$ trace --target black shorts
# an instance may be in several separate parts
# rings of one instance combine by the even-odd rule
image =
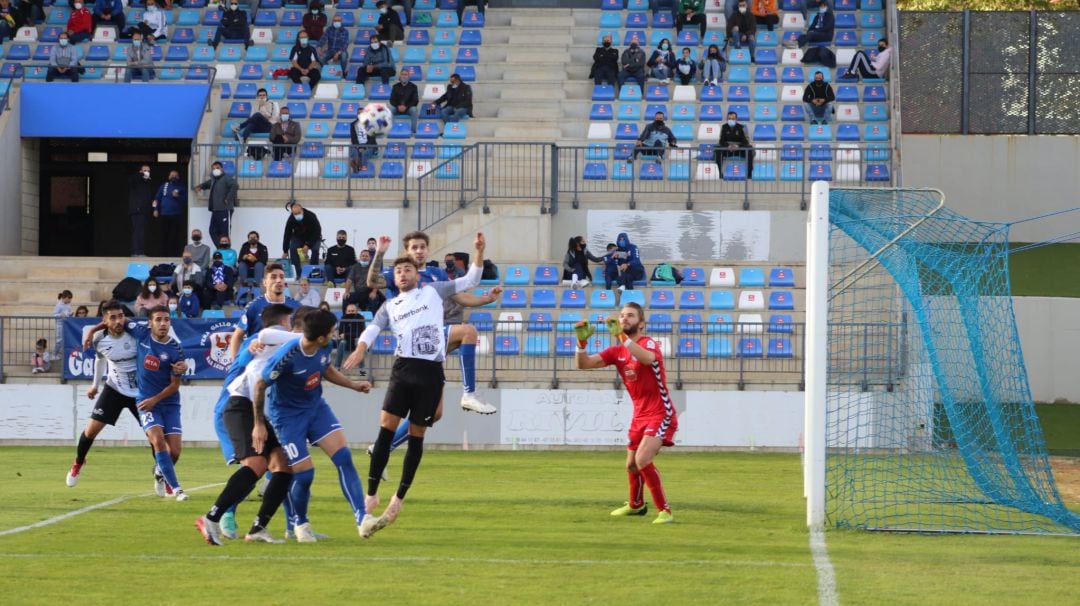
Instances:
[[[428,427],[434,425],[436,410],[441,400],[445,379],[442,362],[437,362],[412,358],[397,358],[394,363],[382,410],[399,417],[408,418],[412,424]]]
[[[123,410],[129,410],[137,422],[141,424],[136,406],[136,398],[123,395],[107,384],[97,399],[90,417],[91,419],[114,426]]]
[[[267,438],[262,451],[255,451],[252,441],[252,432],[254,425],[254,414],[251,400],[238,396],[231,396],[227,402],[223,414],[223,421],[233,447],[235,461],[239,462],[249,457],[258,456],[268,457],[274,449],[281,446],[272,426],[267,422]]]

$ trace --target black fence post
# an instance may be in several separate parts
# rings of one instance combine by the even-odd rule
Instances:
[[[550,202],[548,206],[548,213],[553,215],[558,213],[559,174],[559,147],[554,143],[550,145],[550,161],[551,165],[550,178],[550,189],[551,195]]]
[[[1038,43],[1038,13],[1032,9],[1029,13],[1029,37],[1028,76],[1028,135],[1032,135],[1036,134],[1037,88],[1037,65]]]
[[[962,70],[961,75],[961,123],[960,134],[969,134],[969,98],[970,76],[970,10],[964,10],[962,16],[962,42],[961,65]]]

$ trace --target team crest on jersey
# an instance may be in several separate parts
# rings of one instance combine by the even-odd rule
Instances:
[[[204,333],[200,340],[200,345],[208,350],[205,359],[209,366],[219,371],[226,372],[231,361],[228,355],[229,344],[235,327],[233,322],[226,321],[212,324],[209,330]]]
[[[311,390],[316,388],[320,385],[321,377],[321,372],[316,372],[311,375],[305,380],[304,389],[307,390]]]
[[[153,372],[159,370],[161,365],[161,360],[157,357],[153,355],[147,355],[144,359],[143,364],[145,369]]]

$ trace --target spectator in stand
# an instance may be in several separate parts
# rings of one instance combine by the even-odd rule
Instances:
[[[241,286],[247,286],[256,287],[263,282],[265,267],[268,262],[268,248],[260,242],[260,234],[256,231],[249,231],[247,243],[240,251],[238,267]]]
[[[180,177],[179,170],[170,170],[168,180],[159,187],[152,202],[153,213],[155,217],[160,217],[162,221],[162,228],[164,253],[167,257],[174,255],[176,250],[181,248],[181,240],[184,227],[186,213],[187,195],[186,187]]]
[[[131,48],[128,49],[127,62],[124,78],[125,83],[131,83],[133,76],[139,76],[144,83],[148,83],[155,75],[153,64],[152,51],[149,44],[143,45],[142,34],[136,31],[132,36]]]
[[[302,269],[304,264],[318,265],[319,257],[319,251],[322,240],[321,225],[315,213],[306,209],[299,203],[293,203],[290,208],[290,215],[286,222],[282,244],[283,255],[291,260],[297,276],[302,275]],[[300,257],[304,252],[304,260]]]
[[[370,48],[366,52],[363,62],[357,72],[356,84],[365,84],[368,78],[374,75],[378,76],[383,84],[389,84],[389,79],[395,72],[395,65],[390,47],[381,43],[377,35],[372,34],[369,39]]]
[[[343,25],[343,18],[339,12],[333,18],[330,28],[325,31],[319,43],[319,52],[325,63],[330,64],[337,63],[340,67],[343,75],[347,71],[348,51],[350,40],[350,35],[348,31]]]
[[[369,249],[361,249],[357,259],[357,263],[352,266],[348,272],[346,277],[345,284],[346,296],[350,295],[357,289],[366,284],[367,277],[372,258]],[[377,267],[376,270],[381,272],[381,267]]]
[[[586,288],[593,278],[588,262],[601,263],[604,259],[592,255],[587,249],[585,238],[581,235],[570,238],[568,245],[568,249],[564,256],[562,281],[569,281],[572,289]]]
[[[170,318],[181,318],[182,316],[179,310],[179,298],[175,295],[170,295],[168,298],[168,304],[169,314]]]
[[[140,32],[148,46],[153,44],[157,40],[161,40],[167,38],[167,32],[166,13],[158,8],[155,0],[147,0],[145,10],[143,16],[143,20],[132,27],[128,28],[127,34],[132,37],[135,32]]]
[[[287,156],[292,157],[295,152],[295,147],[302,137],[301,129],[299,123],[290,119],[290,111],[287,106],[280,109],[279,122],[271,127],[269,140],[273,147],[273,156],[275,161],[280,161]]]
[[[734,15],[727,20],[727,41],[736,48],[742,48],[744,44],[749,47],[751,60],[753,63],[756,46],[756,24],[755,17],[749,10],[746,0],[739,0]]]
[[[336,234],[336,246],[329,247],[326,252],[324,275],[326,281],[335,286],[339,283],[345,283],[350,269],[356,264],[357,259],[355,249],[347,244],[347,232],[339,229]]]
[[[346,296],[343,302],[343,310],[348,303],[355,303],[361,312],[368,311],[373,314],[377,312],[378,308],[385,302],[385,297],[380,289],[371,288],[367,287],[367,277],[372,257],[367,249],[362,249],[359,256],[358,263],[350,270],[345,284]]]
[[[69,34],[69,38],[72,44],[92,39],[93,35],[93,21],[92,14],[89,9],[85,8],[83,2],[75,2],[67,23],[66,29]]]
[[[697,67],[696,63],[693,59],[689,48],[682,48],[682,55],[676,63],[675,75],[680,85],[689,85],[692,83],[697,71]]]
[[[709,46],[707,51],[701,62],[702,76],[703,84],[715,86],[722,80],[726,65],[726,60],[723,54],[717,45],[714,44]]]
[[[722,165],[723,159],[729,157],[738,157],[747,159],[747,177],[751,178],[753,170],[753,161],[755,154],[750,143],[744,126],[737,121],[737,114],[733,111],[729,111],[727,115],[727,122],[722,126],[718,143],[714,151],[715,160],[721,175],[723,174]]]
[[[189,252],[193,261],[198,267],[203,268],[208,267],[211,259],[211,251],[210,247],[202,243],[202,231],[196,228],[191,231],[191,243],[185,246],[184,251],[185,257]]]
[[[376,7],[380,15],[377,23],[375,29],[378,34],[379,39],[392,48],[395,41],[399,41],[404,39],[404,26],[397,11],[390,10],[385,0],[380,0],[376,3]]]
[[[775,26],[779,23],[779,18],[776,0],[751,0],[751,12],[754,17],[756,24],[765,25],[768,31],[773,31]]]
[[[432,109],[438,109],[444,122],[457,122],[473,115],[473,95],[471,87],[463,82],[458,74],[454,73],[450,76],[449,85],[445,93],[432,104]]]
[[[367,162],[377,154],[378,146],[375,135],[368,133],[361,120],[362,109],[358,109],[357,118],[350,123],[350,139],[351,145],[349,149],[350,167],[351,172],[355,173],[367,170]]]
[[[703,38],[706,32],[706,19],[704,7],[704,0],[680,0],[677,4],[677,14],[675,18],[676,32],[680,34],[685,24],[695,24],[699,26],[700,36]]]
[[[94,4],[93,16],[94,18],[94,27],[111,26],[116,27],[117,36],[124,31],[126,20],[123,10],[123,4],[121,0],[96,0]]]
[[[660,42],[657,48],[652,53],[646,65],[649,69],[649,75],[654,79],[659,80],[664,84],[668,84],[676,66],[676,58],[671,48],[670,42],[667,38],[663,38]]]
[[[162,305],[166,305],[168,301],[167,295],[162,292],[155,278],[149,277],[144,280],[141,291],[135,301],[135,312],[138,317],[147,317],[150,309],[156,306]]]
[[[151,171],[149,165],[142,165],[137,173],[129,178],[129,189],[128,212],[131,221],[132,237],[131,244],[133,257],[145,256],[145,242],[146,220],[152,209],[151,205],[154,195],[154,187],[150,182]]]
[[[176,266],[173,273],[173,283],[179,286],[183,286],[189,283],[196,285],[203,284],[203,270],[201,266],[194,261],[194,257],[190,247],[186,247],[182,256],[181,263]],[[195,287],[195,296],[201,296],[201,287]],[[207,248],[206,255],[208,262],[210,257],[209,247],[204,246],[201,248]]]
[[[222,235],[219,239],[217,249],[215,252],[220,254],[224,263],[231,268],[235,269],[239,259],[238,251],[231,249],[231,241],[230,237],[226,235]]]
[[[19,9],[26,21],[26,25],[31,26],[45,22],[44,0],[20,0],[19,5]]]
[[[14,39],[18,29],[23,24],[23,17],[21,11],[10,3],[10,0],[0,0],[0,44],[6,39]]]
[[[208,191],[208,209],[211,213],[209,232],[212,241],[219,242],[222,235],[228,236],[231,232],[231,218],[237,202],[238,185],[236,179],[224,173],[223,166],[219,160],[212,163],[211,177],[194,188],[198,191]],[[202,257],[207,262],[210,261],[208,247],[205,256],[195,254],[196,262]],[[194,237],[197,230],[192,232]]]
[[[310,44],[309,35],[305,32],[301,32],[297,38],[297,42],[291,50],[289,58],[290,65],[289,76],[292,82],[300,84],[305,76],[309,79],[309,86],[314,91],[321,77],[321,62],[316,48]]]
[[[619,275],[619,260],[616,255],[618,246],[614,243],[609,243],[606,248],[606,254],[602,257],[604,264],[604,271],[605,289],[610,290],[617,282]]]
[[[240,9],[237,0],[231,0],[227,9],[223,11],[221,19],[209,44],[216,49],[223,39],[238,40],[245,40],[245,48],[252,45],[250,26],[250,22],[245,10]]]
[[[629,47],[623,51],[620,63],[622,68],[618,75],[618,83],[619,87],[625,84],[630,78],[634,78],[640,89],[643,89],[645,78],[645,65],[646,59],[644,51],[640,48],[636,39],[631,41]]]
[[[631,243],[627,233],[623,232],[618,234],[616,241],[617,249],[614,254],[618,260],[619,277],[616,281],[619,285],[618,290],[633,290],[634,282],[644,280],[645,276],[644,266],[640,258],[640,254],[637,246]]]
[[[888,74],[891,56],[891,52],[886,38],[880,38],[877,45],[878,51],[876,56],[871,60],[863,50],[857,51],[850,64],[846,73],[840,76],[840,80],[857,81],[861,78],[886,78]]]
[[[833,39],[835,27],[835,18],[829,9],[828,4],[826,0],[820,0],[818,4],[818,10],[809,24],[806,32],[798,36],[797,40],[788,40],[785,44],[788,48],[801,47],[807,44],[814,43],[831,43]]]
[[[459,24],[462,24],[464,19],[463,15],[466,4],[472,4],[477,7],[478,12],[482,15],[485,14],[485,10],[488,2],[488,0],[459,0],[458,5],[456,10]]]
[[[377,242],[375,238],[371,238],[369,237],[366,242],[366,246],[369,253],[369,260],[375,259],[377,250]]]
[[[80,305],[75,309],[74,317],[81,318],[88,317],[89,312],[88,307],[84,305]]]
[[[609,84],[614,85],[618,84],[619,68],[619,51],[612,46],[612,35],[603,35],[601,46],[595,49],[593,57],[593,64],[589,75],[594,81],[595,85]]]
[[[201,307],[199,291],[202,290],[197,287],[195,281],[190,280],[183,283],[183,287],[178,302],[181,315],[187,318],[196,318],[200,316],[201,312]]]
[[[673,133],[665,123],[665,116],[663,112],[656,112],[653,122],[647,125],[635,143],[635,149],[629,161],[636,160],[639,153],[656,156],[657,164],[663,160],[665,147],[677,148],[677,140]]]
[[[269,99],[267,90],[261,87],[257,92],[256,99],[253,105],[253,111],[249,118],[239,124],[233,125],[232,130],[237,141],[245,142],[251,134],[263,134],[270,133],[274,124],[278,123],[281,107],[277,102]]]
[[[824,80],[823,72],[815,71],[813,81],[806,86],[803,98],[811,124],[827,124],[831,105],[835,100],[835,94],[830,84]]]
[[[59,46],[54,48],[49,59],[49,67],[47,71],[46,82],[51,82],[57,77],[69,78],[72,83],[78,83],[81,68],[80,63],[81,53],[77,47],[70,44],[69,35],[65,32],[61,32],[58,40]]]
[[[450,280],[462,277],[467,273],[466,267],[468,262],[466,253],[447,253],[444,258],[444,262],[445,266],[444,270]]]
[[[236,279],[236,271],[231,267],[224,263],[221,251],[214,251],[211,266],[205,271],[204,294],[204,307],[212,309],[220,309],[233,300],[233,289]]]
[[[410,82],[410,75],[408,69],[402,69],[399,75],[399,81],[391,88],[390,103],[393,116],[408,116],[411,124],[411,131],[414,135],[417,129],[419,97],[417,86]]]
[[[309,11],[302,17],[302,26],[303,32],[307,34],[311,40],[317,42],[321,40],[328,22],[327,17],[323,10],[324,4],[319,0],[313,0],[309,6]]]
[[[63,322],[65,318],[71,317],[72,313],[71,302],[73,298],[73,293],[69,290],[65,289],[58,294],[58,302],[54,307],[53,317],[57,318],[56,329],[56,353],[58,357],[62,357],[62,347],[64,338],[63,329]]]
[[[357,340],[365,328],[365,321],[364,317],[360,312],[359,306],[354,303],[349,303],[344,305],[339,330],[341,341],[337,350],[337,356],[336,365],[340,366],[341,362],[347,354],[351,352],[355,349]]]
[[[314,307],[318,307],[322,301],[321,295],[318,289],[311,286],[310,279],[302,276],[299,280],[299,291],[297,299],[301,305]]]
[[[31,366],[33,374],[39,374],[48,372],[51,368],[51,364],[53,357],[51,353],[47,351],[48,344],[46,339],[41,338],[36,341],[34,354],[33,352],[31,356]]]

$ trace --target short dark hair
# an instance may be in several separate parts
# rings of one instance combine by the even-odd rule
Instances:
[[[280,325],[283,318],[288,318],[293,312],[292,308],[284,304],[276,303],[267,306],[262,312],[260,318],[263,327],[275,326]]]
[[[194,282],[191,280],[185,280],[183,284],[184,288],[185,287],[191,286],[194,290]]]
[[[259,88],[257,91],[257,95],[261,93],[263,94],[267,94],[268,96],[268,92],[267,89],[263,88]]]
[[[336,232],[338,236],[343,234],[347,235],[347,234],[346,230],[342,229],[341,229]]]
[[[164,313],[169,316],[170,311],[166,305],[155,305],[148,310],[147,317],[152,318],[157,313]]]
[[[395,267],[399,265],[405,264],[412,265],[418,272],[421,266],[408,256],[402,256],[395,259],[391,267]]]
[[[887,39],[888,38],[883,37],[879,39],[879,42],[885,43],[887,46],[889,43]]]
[[[423,241],[430,246],[430,238],[425,232],[421,231],[413,231],[406,234],[405,235],[402,240],[404,245],[407,246],[410,241],[414,239],[419,239]]]
[[[450,78],[451,80],[456,79],[459,81],[463,80],[462,79],[461,77],[458,73],[454,72],[456,73],[451,74]]]
[[[285,272],[284,266],[280,263],[271,263],[266,266],[264,272],[268,274],[273,271],[277,271],[279,270]]]
[[[727,112],[727,116],[735,115],[737,119],[737,112],[733,111],[735,110],[730,110],[732,111]]]
[[[36,342],[36,346],[44,348],[47,347],[47,340],[44,338],[39,338]]]
[[[318,308],[310,306],[303,305],[294,310],[292,318],[292,325],[294,329],[302,329],[303,325],[304,319],[313,312],[318,311]]]
[[[222,163],[220,161],[216,161],[212,163],[212,167],[214,166],[223,167]]]
[[[102,314],[115,310],[124,311],[124,306],[119,300],[115,299],[111,299],[106,301],[102,304],[101,309]]]
[[[309,341],[313,341],[319,338],[330,335],[337,322],[336,316],[331,312],[323,310],[315,310],[303,318],[303,334]]]
[[[253,233],[258,239],[260,236],[260,234],[256,231],[253,230],[248,233],[249,238]]]
[[[367,242],[373,242],[371,241],[377,242],[377,239],[373,237],[369,237],[367,240]]]

